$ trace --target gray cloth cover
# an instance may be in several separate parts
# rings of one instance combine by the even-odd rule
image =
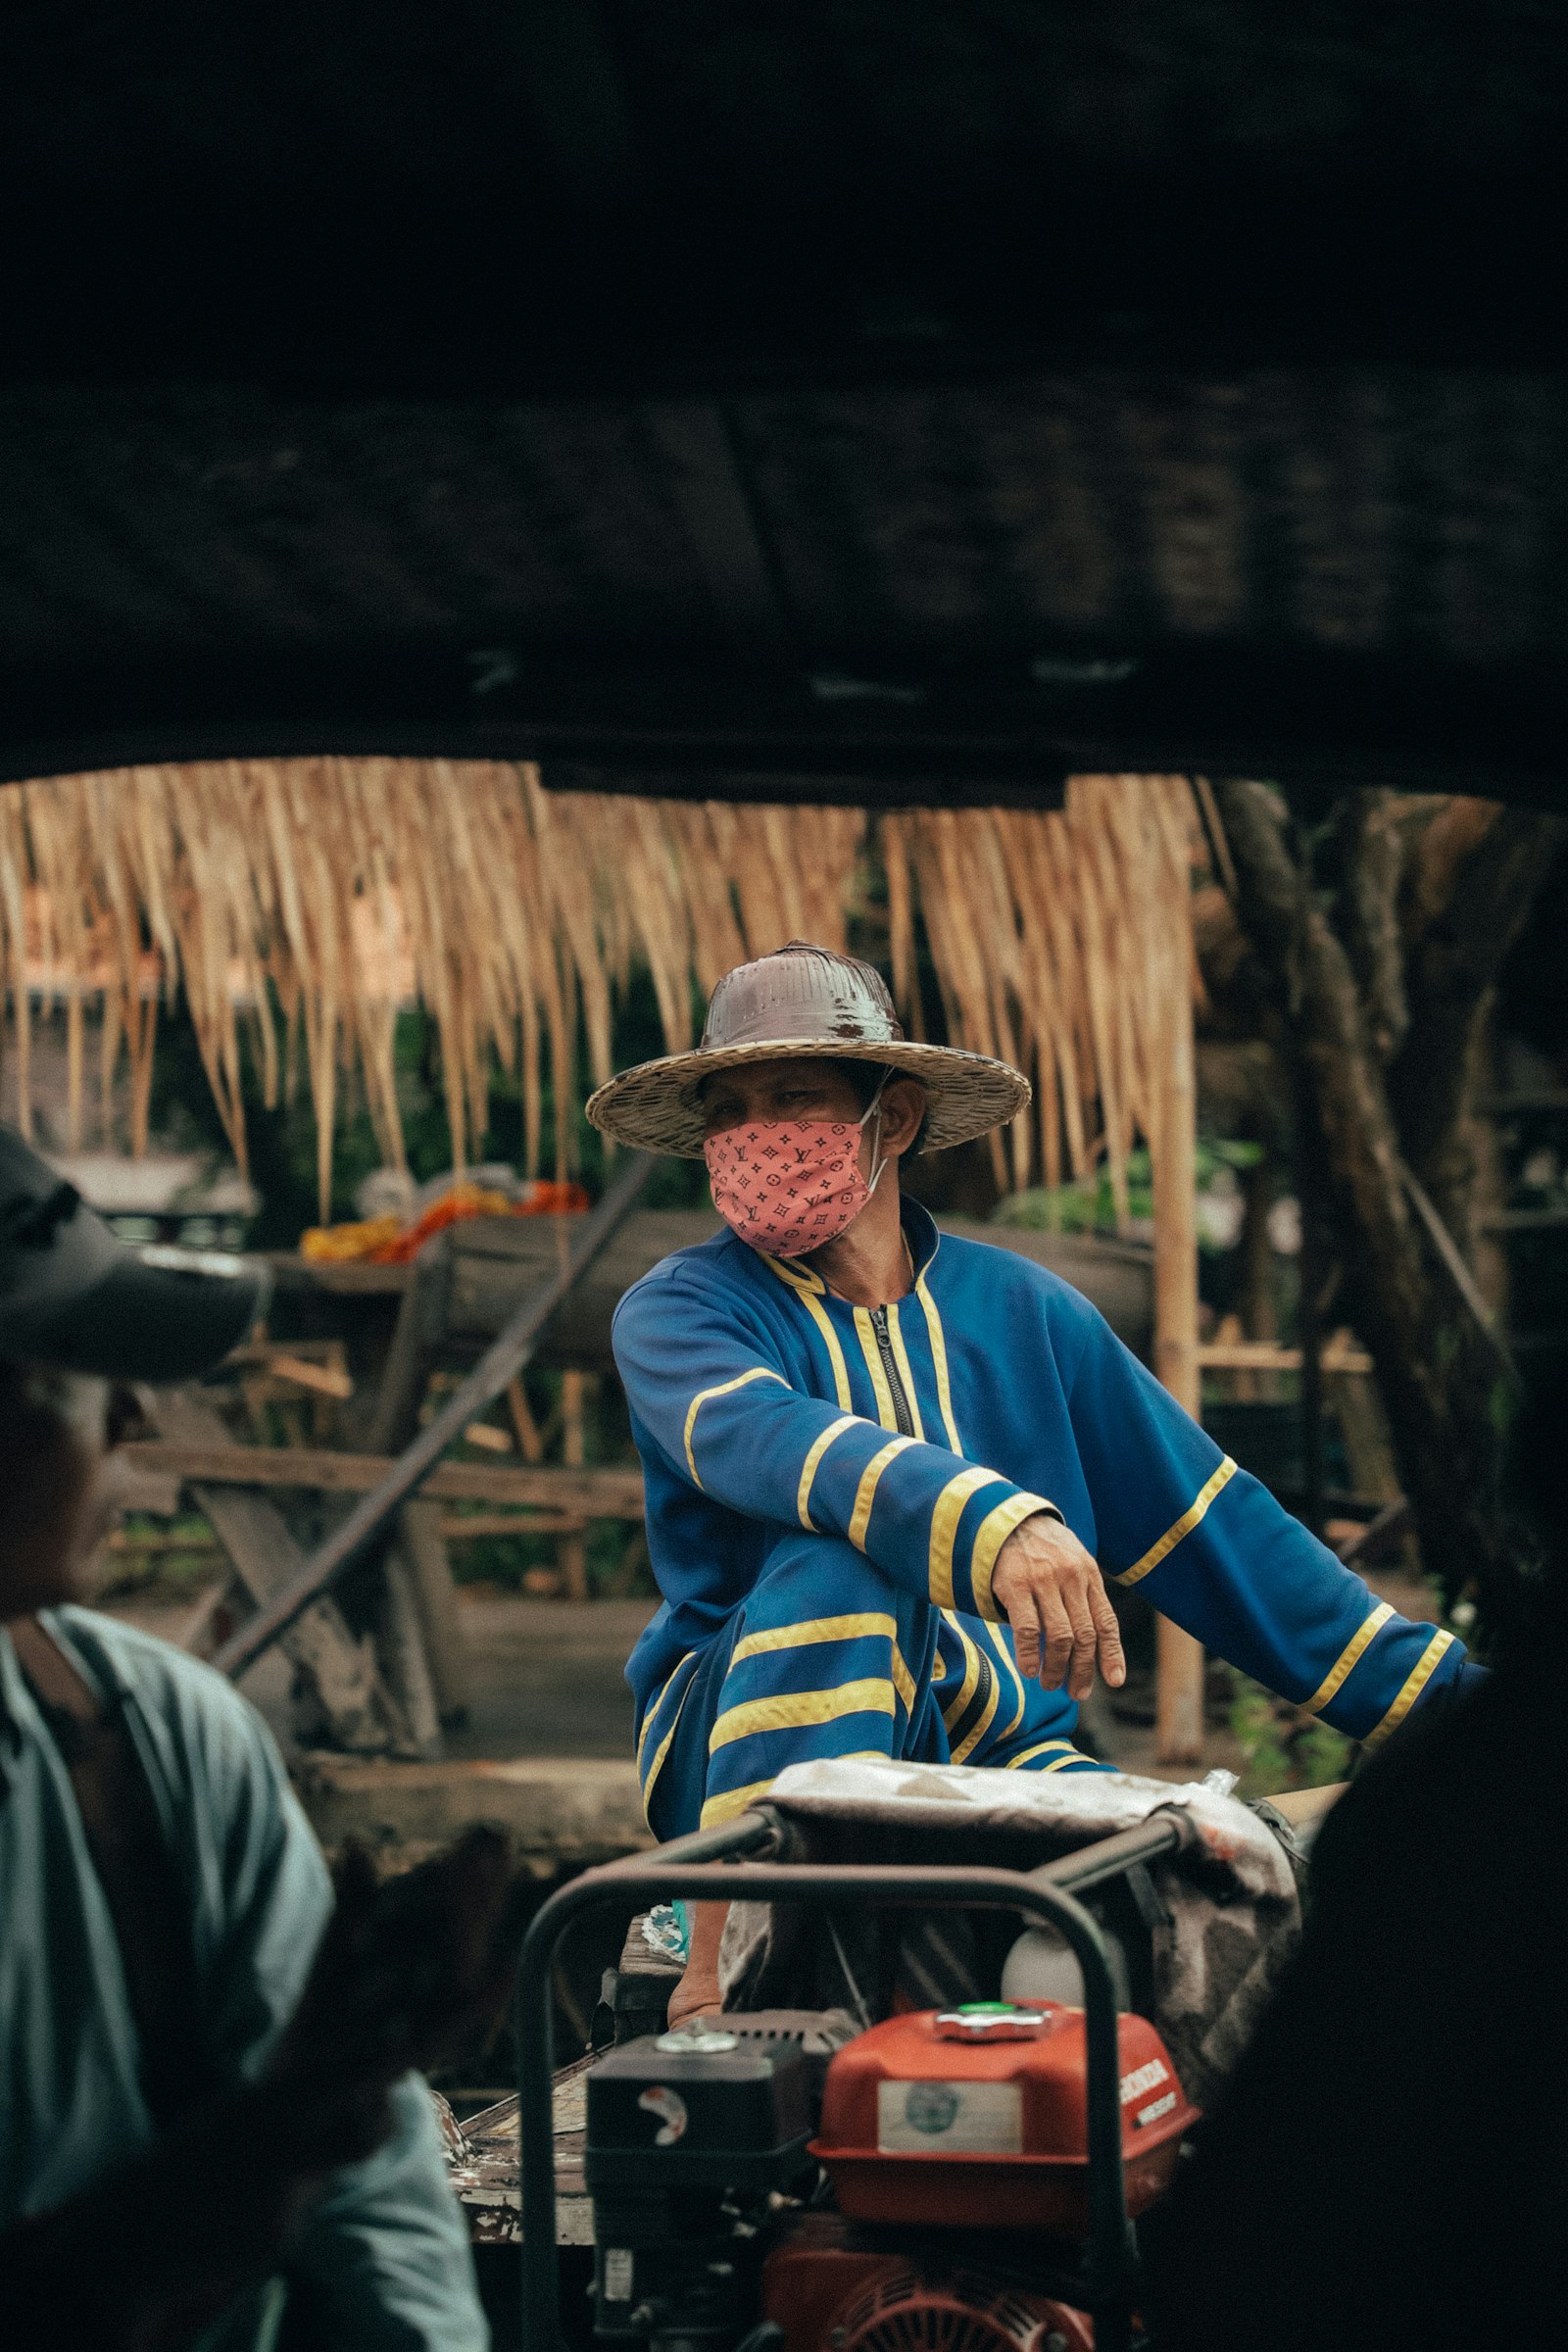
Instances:
[[[868,1759],[807,1763],[790,1767],[775,1782],[768,1801],[803,1824],[823,1859],[992,1864],[1025,1870],[1141,1823],[1157,1808],[1178,1803],[1192,1816],[1200,1842],[1189,1852],[1153,1865],[1152,1875],[1170,1923],[1155,1933],[1153,2016],[1190,2098],[1210,2105],[1254,2028],[1300,1932],[1297,1870],[1282,1838],[1249,1807],[1200,1784],[1173,1785],[1120,1773],[1029,1774]],[[725,2006],[740,2006],[763,1979],[775,1934],[771,1905],[733,1904],[719,1955]]]

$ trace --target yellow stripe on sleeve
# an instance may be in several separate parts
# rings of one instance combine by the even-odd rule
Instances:
[[[916,1282],[916,1295],[924,1314],[928,1331],[940,1407],[950,1447],[956,1453],[961,1455],[963,1450],[954,1416],[949,1366],[943,1328],[938,1310],[922,1275]]]
[[[850,1714],[864,1712],[894,1715],[894,1694],[891,1681],[878,1677],[849,1682],[834,1689],[784,1694],[744,1702],[721,1713],[714,1722],[709,1743],[710,1755],[741,1739],[770,1732],[820,1725]]]
[[[1235,1474],[1238,1466],[1231,1457],[1225,1456],[1186,1511],[1145,1555],[1130,1568],[1116,1576],[1115,1581],[1124,1586],[1135,1585],[1160,1564],[1168,1555],[1202,1520],[1215,1498]]]
[[[1084,1765],[1093,1768],[1094,1760],[1085,1755],[1080,1751],[1074,1750],[1067,1754],[1056,1758],[1042,1768],[1042,1776],[1065,1770],[1077,1765]]]
[[[923,1443],[925,1436],[912,1368],[901,1328],[897,1302],[888,1304],[887,1313],[891,1343],[913,1423],[913,1433],[917,1441]]]
[[[938,1497],[932,1513],[929,1545],[929,1590],[931,1601],[940,1608],[951,1609],[956,1605],[954,1578],[954,1553],[960,1517],[969,1498],[985,1485],[998,1483],[998,1474],[983,1466],[970,1466],[950,1481]]]
[[[849,1541],[858,1548],[865,1550],[864,1541],[879,1482],[888,1465],[914,1443],[910,1438],[900,1436],[879,1451],[867,1465],[861,1476],[847,1532]]]
[[[890,1430],[898,1427],[891,1390],[876,1341],[869,1310],[858,1305],[854,1310],[856,1330],[876,1402],[879,1426]]]
[[[809,1515],[809,1498],[816,1472],[826,1451],[846,1431],[858,1425],[858,1416],[845,1413],[821,1432],[808,1451],[803,1466],[798,1493],[798,1512],[803,1527],[811,1532],[817,1532]]]
[[[1346,1646],[1318,1689],[1300,1703],[1307,1712],[1318,1713],[1332,1700],[1380,1630],[1395,1614],[1392,1604],[1384,1602],[1371,1612]]]
[[[1006,1498],[986,1515],[975,1535],[970,1561],[970,1580],[973,1596],[973,1614],[995,1621],[1000,1616],[992,1592],[992,1572],[1001,1546],[1019,1524],[1049,1507],[1042,1496],[1022,1491]]]
[[[1383,1718],[1367,1737],[1362,1745],[1370,1749],[1385,1741],[1404,1719],[1455,1639],[1452,1633],[1445,1629],[1437,1633]]]
[[[730,1666],[748,1657],[824,1642],[881,1636],[891,1640],[897,1631],[894,1616],[883,1612],[865,1612],[808,1620],[792,1626],[767,1629],[743,1637],[731,1653]]]
[[[694,1430],[699,1411],[706,1402],[735,1392],[760,1380],[771,1380],[788,1387],[783,1375],[767,1367],[756,1366],[730,1380],[700,1393],[694,1397],[688,1410],[684,1431],[685,1451],[692,1480],[702,1491],[702,1483],[696,1468],[693,1446]]]

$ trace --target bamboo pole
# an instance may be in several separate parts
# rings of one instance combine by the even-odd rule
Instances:
[[[1154,1367],[1163,1385],[1194,1419],[1201,1417],[1198,1319],[1198,1250],[1196,1181],[1196,1092],[1193,1014],[1190,989],[1173,985],[1164,992],[1168,1017],[1161,1023],[1164,1063],[1160,1081],[1153,1190],[1154,1268]],[[1156,1620],[1156,1738],[1159,1762],[1191,1765],[1201,1760],[1203,1741],[1204,1652],[1194,1637],[1161,1616]]]
[[[585,1459],[585,1375],[579,1370],[566,1370],[563,1375],[564,1463],[570,1469],[581,1469]],[[566,1595],[576,1601],[588,1598],[587,1557],[584,1534],[579,1532],[563,1535],[558,1545],[558,1563]]]

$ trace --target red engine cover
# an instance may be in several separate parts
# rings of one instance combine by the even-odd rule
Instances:
[[[1083,2010],[1043,2002],[1026,2011],[991,2003],[953,2013],[921,2012],[878,2024],[834,2054],[826,2079],[820,2132],[810,2150],[831,2174],[840,2211],[864,2222],[1048,2230],[1081,2236],[1087,2230],[1086,2035]],[[1144,2018],[1126,2013],[1118,2020],[1124,2164],[1129,2213],[1141,2213],[1169,2186],[1182,2137],[1196,2120],[1157,2034]]]
[[[1059,2303],[1003,2286],[974,2272],[917,2270],[902,2257],[852,2247],[844,2225],[833,2216],[810,2217],[767,2259],[762,2276],[762,2316],[784,2329],[784,2352],[1093,2352],[1093,2326],[1087,2315]]]

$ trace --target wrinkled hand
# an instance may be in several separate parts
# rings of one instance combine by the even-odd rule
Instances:
[[[1003,1544],[993,1571],[992,1592],[1012,1629],[1020,1673],[1054,1690],[1065,1685],[1072,1699],[1084,1699],[1092,1689],[1097,1658],[1103,1680],[1114,1689],[1125,1681],[1125,1665],[1117,1622],[1097,1562],[1068,1528],[1045,1513],[1024,1520]]]

